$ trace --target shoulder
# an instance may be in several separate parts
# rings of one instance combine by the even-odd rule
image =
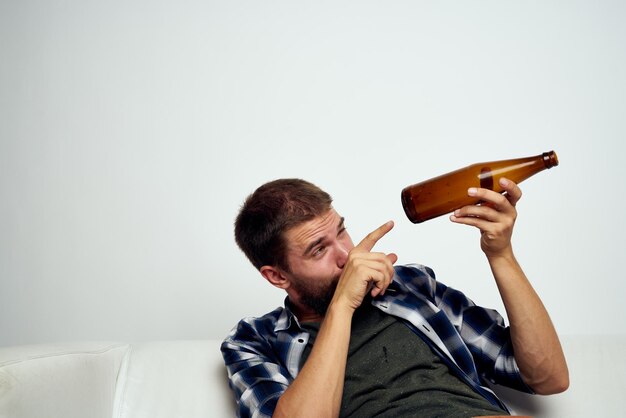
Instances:
[[[437,293],[437,288],[443,286],[443,285],[437,282],[435,273],[430,267],[419,264],[394,265],[395,273],[394,280],[404,287],[410,292],[419,294],[433,299]]]
[[[230,350],[239,350],[245,347],[252,348],[261,344],[267,343],[276,333],[277,326],[281,320],[285,315],[286,311],[284,307],[279,307],[274,310],[260,317],[247,317],[240,320],[231,330],[225,339],[223,340],[221,348],[223,352]]]
[[[456,310],[475,305],[464,293],[443,283],[436,278],[435,273],[430,267],[419,264],[408,264],[404,265],[395,266],[396,275],[394,279],[404,288],[406,292],[420,295],[428,299],[440,308],[447,310],[451,309]]]
[[[270,416],[276,405],[278,399],[292,381],[288,370],[284,365],[282,346],[278,335],[284,318],[289,318],[288,311],[281,307],[260,317],[248,317],[239,321],[222,343],[221,348],[222,354],[229,378],[230,387],[234,391],[238,406],[238,416],[244,417],[259,416]]]
[[[413,263],[412,264],[398,265],[394,266],[395,271],[398,278],[405,282],[418,281],[435,281],[435,272],[429,267],[421,264]]]

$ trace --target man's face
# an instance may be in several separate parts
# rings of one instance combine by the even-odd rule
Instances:
[[[354,246],[353,242],[344,225],[344,220],[333,208],[324,214],[288,230],[285,234],[289,271],[285,273],[290,283],[288,291],[290,297],[295,303],[308,308],[323,316],[331,300],[340,276],[347,259],[348,253]]]

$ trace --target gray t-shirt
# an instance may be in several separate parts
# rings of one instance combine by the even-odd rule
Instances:
[[[506,415],[506,412],[493,405],[458,377],[427,344],[400,320],[376,309],[367,298],[354,315],[353,319],[340,417],[387,417],[391,418],[410,417],[469,417],[483,415]],[[302,327],[312,334],[303,355],[303,365],[311,351],[320,323],[303,323]]]

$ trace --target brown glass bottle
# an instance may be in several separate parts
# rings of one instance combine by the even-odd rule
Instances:
[[[558,159],[555,151],[549,151],[537,156],[473,164],[469,166],[404,188],[401,195],[403,208],[408,218],[414,223],[420,223],[453,211],[464,206],[478,203],[478,199],[468,196],[468,188],[473,187],[480,187],[502,192],[499,181],[502,176],[514,182],[519,183],[541,171],[558,165]]]

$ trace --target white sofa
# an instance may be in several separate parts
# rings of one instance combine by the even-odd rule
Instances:
[[[74,343],[8,347],[0,348],[0,418],[158,418],[162,417],[207,418],[234,417],[235,410],[217,340],[133,343]],[[539,417],[626,417],[626,336],[570,336],[562,339],[570,369],[571,387],[566,393],[547,397],[525,395],[512,391],[497,389],[516,414]]]

